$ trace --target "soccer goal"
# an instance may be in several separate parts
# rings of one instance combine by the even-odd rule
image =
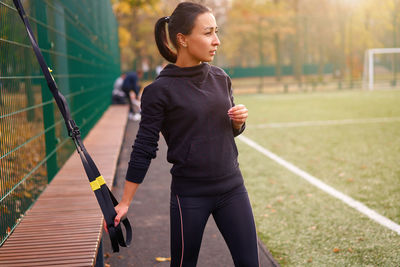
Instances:
[[[375,49],[370,49],[366,50],[365,55],[364,65],[363,80],[363,88],[365,89],[374,90],[374,86],[375,82],[374,79],[375,71],[377,64],[377,60],[374,60],[374,57],[376,57],[376,55],[387,54],[400,54],[400,48],[379,48]],[[392,71],[394,77],[393,81],[396,82],[397,69],[400,68],[400,62],[395,62],[400,60],[397,60],[393,59],[392,62],[392,70],[386,71],[388,72]],[[391,68],[387,67],[386,70]],[[400,58],[400,56],[397,57]],[[382,68],[385,69],[385,67]],[[388,78],[385,79],[388,80]]]

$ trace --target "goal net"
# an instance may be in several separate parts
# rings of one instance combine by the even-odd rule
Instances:
[[[398,79],[400,79],[400,48],[378,48],[376,49],[370,49],[366,50],[365,55],[363,77],[363,88],[366,89],[373,90],[377,88],[381,88],[394,87],[398,84]]]

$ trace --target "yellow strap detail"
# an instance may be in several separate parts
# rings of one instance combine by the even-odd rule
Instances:
[[[105,182],[105,181],[103,177],[101,176],[97,177],[96,179],[98,182],[100,186],[106,183]]]
[[[95,181],[90,182],[90,185],[93,191],[100,189],[100,186],[98,181],[97,180],[93,180]]]
[[[93,191],[100,189],[100,188],[104,183],[105,185],[105,181],[103,177],[101,176],[97,177],[95,181],[90,182],[90,185]]]

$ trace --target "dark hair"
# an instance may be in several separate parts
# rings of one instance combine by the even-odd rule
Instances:
[[[195,21],[198,16],[202,14],[207,12],[211,12],[211,9],[200,4],[189,2],[182,2],[176,7],[171,16],[167,17],[163,17],[159,19],[156,23],[155,28],[155,40],[160,53],[165,59],[173,63],[175,63],[177,59],[177,54],[175,53],[169,48],[167,38],[165,25],[168,23],[168,28],[169,36],[170,40],[175,48],[178,49],[177,39],[176,37],[179,32],[185,35],[189,35],[194,27]]]

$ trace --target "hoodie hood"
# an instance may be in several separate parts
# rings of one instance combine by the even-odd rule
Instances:
[[[178,77],[187,78],[195,82],[201,82],[205,80],[211,68],[209,64],[204,62],[200,64],[195,66],[189,67],[179,67],[173,64],[168,64],[161,72],[158,77]]]

